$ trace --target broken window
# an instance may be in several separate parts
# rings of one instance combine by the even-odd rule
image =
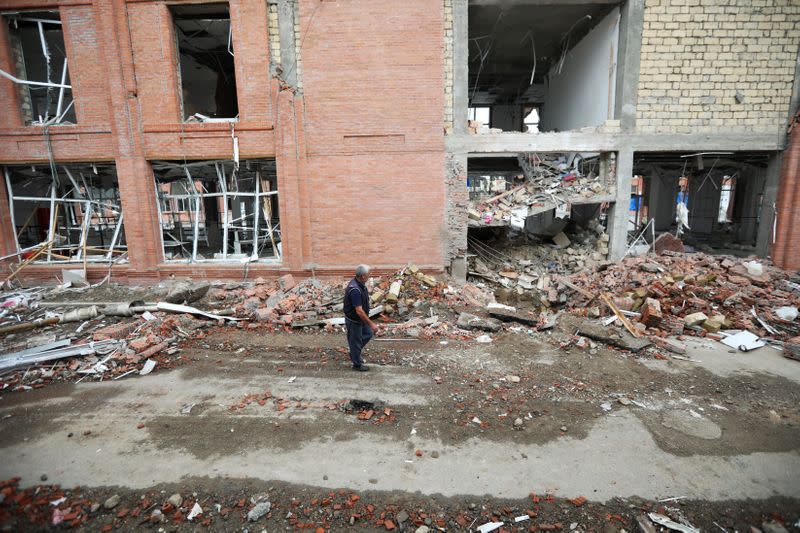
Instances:
[[[3,168],[8,193],[10,213],[18,252],[21,258],[44,262],[101,262],[126,260],[127,250],[116,170],[114,164],[83,164],[55,165],[38,164],[34,165],[10,165]]]
[[[733,215],[734,199],[736,184],[736,176],[723,175],[720,191],[720,201],[718,213],[718,222],[723,223],[728,223],[733,222]]]
[[[636,153],[634,163],[634,172],[643,178],[645,192],[643,202],[647,209],[647,220],[653,220],[655,234],[668,232],[679,235],[684,244],[711,253],[753,253],[761,220],[761,205],[766,183],[768,154],[756,152],[707,152],[698,154],[660,153]]]
[[[233,161],[192,161],[183,163],[158,161],[152,163],[160,213],[164,258],[168,260],[193,262],[212,261],[252,261],[262,259],[280,260],[281,256],[281,239],[278,209],[277,172],[274,159],[243,160],[239,167]]]
[[[614,116],[614,108],[620,12],[618,7],[609,2],[545,2],[488,2],[470,0],[468,10],[468,48],[468,106],[490,106],[492,123],[485,122],[486,129],[473,128],[473,133],[488,133],[500,131],[528,132],[569,130],[590,126],[599,126]]]
[[[70,83],[63,31],[58,12],[31,12],[9,13],[3,15],[7,25],[11,48],[11,54],[15,72],[9,73],[0,70],[0,74],[16,83],[21,101],[21,110],[24,122],[29,125],[47,125],[69,123],[76,123],[76,119],[72,90]]]
[[[221,3],[206,4],[176,5],[171,6],[176,36],[184,120],[206,122],[206,121],[235,119],[238,115],[238,107],[230,17],[227,4]]]

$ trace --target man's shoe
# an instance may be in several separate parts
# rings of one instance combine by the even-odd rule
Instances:
[[[369,371],[369,367],[363,364],[362,365],[356,366],[355,365],[351,368],[355,371],[357,371],[364,372]]]

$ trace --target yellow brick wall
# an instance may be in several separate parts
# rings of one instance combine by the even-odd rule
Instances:
[[[637,113],[637,126],[640,131],[653,132],[695,133],[737,131],[779,133],[786,124],[800,40],[800,0],[646,0],[644,17]]]

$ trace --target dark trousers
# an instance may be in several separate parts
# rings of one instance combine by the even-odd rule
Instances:
[[[346,330],[350,356],[353,366],[359,366],[363,364],[363,360],[361,357],[361,353],[364,347],[372,337],[372,331],[367,325],[360,321],[352,321],[346,317]]]

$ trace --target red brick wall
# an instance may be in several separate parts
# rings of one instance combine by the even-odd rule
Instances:
[[[799,114],[789,137],[788,146],[783,155],[783,161],[779,185],[777,209],[777,217],[776,240],[772,247],[771,253],[774,263],[781,268],[792,270],[800,270],[800,114]]]
[[[310,253],[318,264],[341,267],[364,261],[379,266],[412,263],[441,267],[444,213],[443,78],[443,3],[438,0],[420,0],[400,3],[390,0],[320,2],[315,0],[300,0],[305,126],[308,155],[308,174],[302,178],[308,185]]]
[[[363,261],[392,270],[409,262],[441,268],[444,196],[443,167],[442,3],[438,0],[420,0],[398,8],[397,2],[386,0],[301,1],[303,94],[280,90],[270,75],[266,0],[230,0],[240,117],[235,126],[242,158],[277,157],[284,260],[281,265],[249,265],[251,276],[287,271],[299,273],[312,268],[320,273],[349,274],[354,263]],[[131,264],[115,268],[119,279],[135,282],[154,280],[170,274],[215,277],[242,277],[241,265],[163,265],[150,159],[204,159],[232,157],[229,124],[182,124],[172,19],[165,2],[130,0],[5,0],[1,8],[61,8],[79,125],[50,127],[56,161],[115,161],[120,185]],[[21,126],[13,84],[0,78],[0,162],[47,162],[42,128]],[[34,266],[26,270],[30,277],[45,281],[58,267]],[[5,30],[0,31],[0,68],[10,69]],[[12,232],[0,233],[0,249],[13,250]],[[104,267],[96,266],[92,275],[102,277]],[[7,208],[0,206],[0,218],[7,220]]]

